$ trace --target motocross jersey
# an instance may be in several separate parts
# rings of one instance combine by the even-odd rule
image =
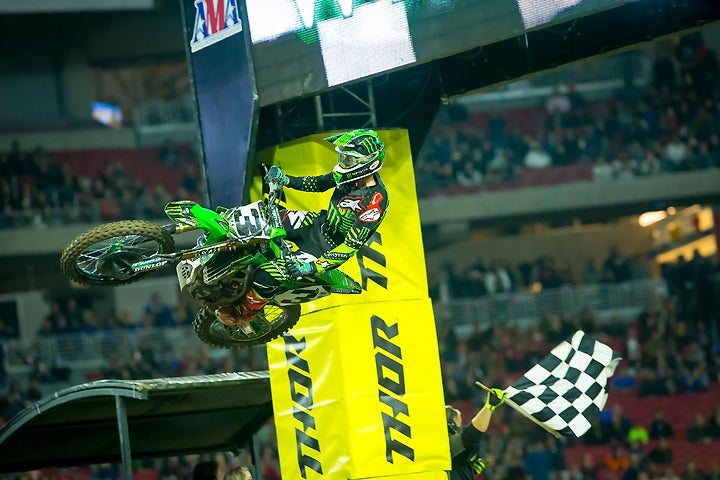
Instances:
[[[283,214],[284,222],[288,228],[288,238],[295,241],[299,237],[298,244],[300,248],[316,256],[316,265],[320,271],[338,267],[354,255],[378,228],[384,218],[389,203],[386,189],[378,174],[373,174],[376,184],[368,187],[358,187],[354,182],[338,186],[331,173],[319,176],[288,177],[287,188],[309,192],[323,192],[335,188],[327,209],[319,212],[305,212],[299,223],[297,215],[294,222],[289,222],[291,215],[287,211]],[[292,229],[297,229],[298,235],[292,236]]]

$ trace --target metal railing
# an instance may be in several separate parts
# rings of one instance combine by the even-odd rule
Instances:
[[[456,299],[446,302],[435,302],[434,309],[438,326],[490,326],[496,323],[536,323],[545,314],[560,314],[588,309],[595,313],[637,309],[655,305],[667,294],[665,281],[657,279],[642,279],[619,284],[602,284],[565,287],[533,293],[522,292],[502,294],[474,299]],[[61,334],[39,337],[30,342],[12,340],[7,343],[6,353],[9,370],[21,371],[27,370],[34,359],[39,359],[49,367],[60,364],[72,368],[86,369],[101,368],[114,358],[120,365],[128,362],[138,350],[160,356],[170,352],[179,357],[186,348],[195,352],[204,347],[190,326],[168,328],[146,328],[134,330],[103,330],[92,333]]]
[[[618,284],[598,284],[562,287],[534,293],[530,292],[521,292],[501,294],[475,299],[456,299],[443,303],[435,302],[434,307],[438,326],[470,326],[475,325],[488,326],[498,323],[523,323],[536,322],[545,314],[559,315],[579,312],[585,309],[594,312],[616,312],[624,310],[635,310],[657,305],[659,301],[667,295],[667,288],[664,280],[651,278],[635,280]]]

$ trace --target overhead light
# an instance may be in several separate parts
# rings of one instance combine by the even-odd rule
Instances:
[[[640,226],[645,227],[651,225],[660,221],[667,218],[670,209],[668,209],[668,214],[664,211],[656,211],[646,212],[642,214],[638,217],[638,222]]]

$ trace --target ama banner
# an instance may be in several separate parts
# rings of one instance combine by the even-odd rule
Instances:
[[[362,284],[364,291],[361,295],[332,295],[304,305],[303,315],[294,329],[267,345],[282,477],[302,479],[359,479],[374,478],[431,480],[446,479],[450,465],[437,339],[431,303],[428,297],[424,257],[409,141],[405,130],[378,131],[388,150],[380,174],[388,190],[389,206],[385,219],[375,234],[359,253],[339,268]],[[323,139],[326,135],[315,135],[261,152],[258,161],[279,166],[288,174],[300,176],[328,173],[334,166],[338,156]],[[309,193],[286,189],[286,206],[293,209],[314,210],[326,209],[331,192]],[[257,197],[261,193],[259,180],[251,193]]]
[[[202,162],[210,207],[239,205],[244,202],[248,177],[248,159],[254,148],[254,130],[256,126],[256,90],[251,58],[249,37],[243,0],[181,0],[189,67],[196,104],[202,151]]]

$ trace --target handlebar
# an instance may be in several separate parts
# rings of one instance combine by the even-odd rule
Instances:
[[[266,181],[269,168],[267,164],[262,163],[261,168],[264,173],[263,176],[263,182],[267,184],[269,190],[266,201],[268,216],[268,221],[271,226],[275,228],[282,228],[282,221],[277,206],[283,187],[275,183],[271,183]]]

